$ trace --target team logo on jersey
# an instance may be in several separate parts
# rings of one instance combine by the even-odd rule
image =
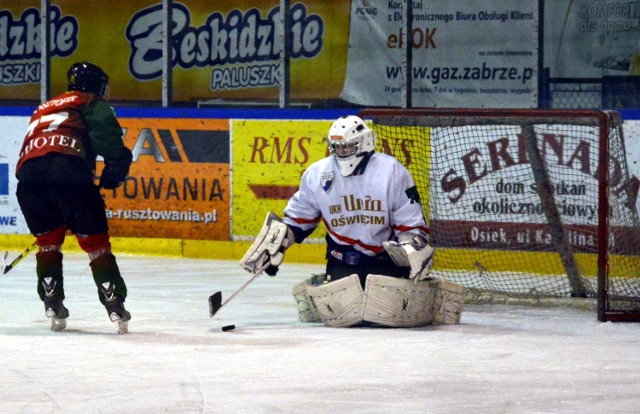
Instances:
[[[327,193],[329,193],[332,187],[332,185],[334,181],[334,174],[331,170],[331,172],[326,172],[321,174],[321,183],[323,190]]]

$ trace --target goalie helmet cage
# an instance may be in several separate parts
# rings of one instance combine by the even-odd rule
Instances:
[[[593,110],[483,109],[366,109],[359,113],[376,133],[378,150],[396,157],[411,171],[423,201],[423,210],[431,228],[431,242],[436,248],[433,272],[435,276],[462,284],[468,288],[471,300],[476,303],[512,303],[548,306],[571,306],[596,309],[599,321],[640,321],[640,224],[636,204],[638,180],[629,174],[621,118],[617,112]]]

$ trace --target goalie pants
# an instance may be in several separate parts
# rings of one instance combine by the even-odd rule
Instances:
[[[388,254],[382,253],[374,257],[370,257],[362,255],[357,264],[353,265],[348,264],[332,256],[328,252],[327,257],[326,273],[332,281],[338,280],[356,273],[360,280],[361,285],[364,289],[367,275],[372,274],[383,274],[389,276],[404,278],[409,278],[410,269],[396,266]]]

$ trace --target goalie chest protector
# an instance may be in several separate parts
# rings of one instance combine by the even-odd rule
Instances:
[[[374,153],[371,158],[363,174],[344,177],[340,173],[332,157],[328,157],[318,161],[310,166],[303,175],[299,191],[290,199],[285,211],[285,222],[307,230],[317,225],[318,216],[321,216],[330,237],[338,244],[351,246],[355,249],[371,256],[380,253],[383,249],[382,243],[390,239],[393,229],[397,232],[410,230],[428,232],[417,191],[409,171],[394,158],[385,154]]]

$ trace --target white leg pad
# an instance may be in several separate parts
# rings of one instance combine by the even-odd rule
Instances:
[[[444,280],[433,280],[428,282],[434,287],[436,293],[433,305],[433,314],[434,316],[433,323],[438,324],[444,324],[451,325],[460,323],[466,292],[466,287],[456,283]]]
[[[309,285],[315,286],[323,284],[326,280],[326,274],[317,274],[319,275],[314,275],[303,281],[295,285],[294,286],[292,292],[297,304],[298,314],[300,321],[305,322],[320,322],[322,321],[315,305],[315,304],[309,295],[306,288]]]
[[[432,312],[435,289],[430,283],[423,281],[413,282],[412,280],[386,276],[370,274],[366,280],[365,292],[366,300],[364,308],[364,319],[369,322],[376,323],[392,327],[416,327],[430,324],[433,318]]]
[[[322,321],[326,326],[335,327],[349,327],[357,324],[363,321],[364,299],[364,293],[357,275],[355,274],[349,276],[329,283],[316,286],[308,285],[306,288],[308,293],[316,307]]]

